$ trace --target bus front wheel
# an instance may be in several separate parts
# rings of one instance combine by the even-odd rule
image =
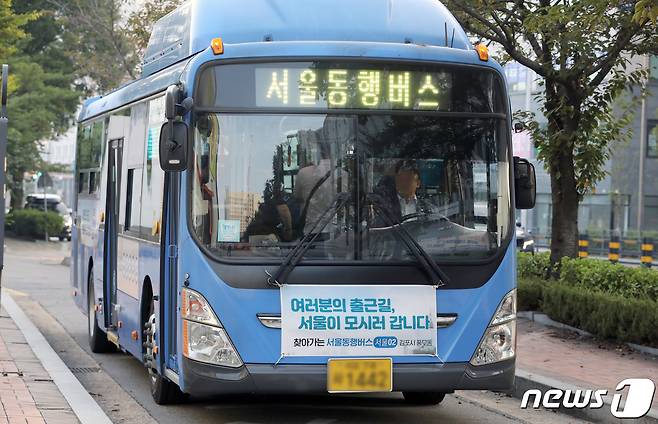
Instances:
[[[145,349],[144,356],[144,363],[148,370],[149,376],[151,394],[155,402],[160,405],[174,404],[179,403],[185,399],[185,396],[176,384],[166,379],[158,373],[156,366],[156,357],[158,353],[154,349],[157,330],[157,324],[154,301],[151,298],[150,306],[146,321],[144,324],[144,345]]]
[[[94,353],[105,353],[114,351],[114,346],[108,341],[106,333],[98,326],[96,306],[94,290],[94,285],[93,268],[90,268],[88,282],[88,288],[87,292],[88,296],[88,337],[90,349]]]
[[[443,401],[445,397],[445,393],[433,392],[403,392],[403,395],[406,402],[413,405],[437,405]]]

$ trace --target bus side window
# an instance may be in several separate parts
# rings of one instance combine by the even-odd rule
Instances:
[[[87,193],[89,190],[89,176],[87,172],[81,172],[79,173],[78,182],[78,193],[83,194],[83,193]]]
[[[93,194],[96,190],[97,176],[97,172],[96,172],[91,171],[89,177],[89,186],[88,190],[89,194]]]
[[[128,169],[127,174],[126,188],[127,192],[126,194],[125,209],[125,218],[124,231],[129,231],[131,224],[131,215],[132,209],[133,195],[134,173],[135,169]]]
[[[158,153],[159,132],[165,120],[164,113],[165,106],[163,95],[148,102],[148,110],[145,121],[147,125],[145,133],[145,145],[141,146],[145,152],[142,164],[141,209],[140,226],[146,231],[142,235],[153,241],[160,241],[162,222],[161,222],[163,202],[164,174],[159,164]]]
[[[130,231],[137,233],[140,231],[139,224],[141,209],[142,168],[133,168],[127,170],[127,175],[125,205],[125,218],[124,231]]]

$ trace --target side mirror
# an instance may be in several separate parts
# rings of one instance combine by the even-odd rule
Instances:
[[[518,157],[514,157],[514,175],[515,197],[516,209],[531,209],[535,206],[536,196],[536,179],[535,168],[527,159],[523,159]]]
[[[167,88],[166,92],[165,101],[165,118],[168,120],[174,120],[177,116],[177,105],[179,101],[180,93],[179,87],[175,85],[172,85]]]
[[[180,98],[182,94],[182,89],[176,85],[172,85],[167,88],[165,100],[165,118],[168,120],[174,120],[177,116],[182,116],[191,110],[194,105],[194,100],[190,97],[184,99],[179,103]]]
[[[183,121],[171,121],[162,125],[160,134],[159,151],[160,163],[161,167],[164,171],[175,172],[183,171],[187,169],[188,149],[188,127]]]

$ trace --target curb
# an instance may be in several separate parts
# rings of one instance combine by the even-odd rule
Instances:
[[[568,330],[576,333],[582,336],[589,337],[594,337],[591,333],[553,320],[543,313],[532,311],[520,311],[516,313],[518,317],[527,319],[534,322],[547,326],[564,330]],[[632,343],[623,343],[628,347],[640,353],[656,357],[658,358],[658,349],[652,347],[640,345]]]
[[[574,390],[589,390],[574,385],[551,378],[528,372],[517,368],[515,378],[514,387],[511,394],[514,398],[522,399],[525,392],[532,389],[539,389],[544,395],[549,389]],[[595,422],[615,424],[628,423],[629,419],[622,419],[614,417],[610,411],[611,407],[612,395],[603,396],[604,406],[598,409],[584,408],[580,409],[560,407],[554,410],[559,412],[576,418]],[[658,424],[658,411],[654,407],[644,417],[631,420],[635,423],[646,424]],[[590,391],[598,388],[589,388]]]
[[[66,400],[75,414],[82,424],[92,423],[97,424],[111,424],[111,420],[72,373],[34,324],[29,319],[7,291],[2,290],[2,305],[23,335],[29,346]]]

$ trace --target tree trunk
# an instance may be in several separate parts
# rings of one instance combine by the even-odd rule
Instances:
[[[11,193],[11,209],[23,209],[23,200],[24,196],[23,187],[24,171],[20,171],[15,174],[12,173],[11,177],[12,181],[10,185]]]
[[[580,198],[577,188],[576,174],[574,167],[574,148],[581,116],[580,111],[582,99],[574,89],[547,79],[546,84],[546,100],[550,149],[550,154],[548,160],[551,183],[552,205],[551,240],[551,268],[548,272],[554,277],[559,276],[559,262],[562,257],[577,257],[578,251],[578,209]]]
[[[556,265],[563,256],[576,257],[578,253],[578,213],[579,197],[576,187],[572,152],[562,150],[557,156],[550,167],[552,202],[551,249],[551,263]],[[554,268],[551,273],[557,275],[560,271]]]

